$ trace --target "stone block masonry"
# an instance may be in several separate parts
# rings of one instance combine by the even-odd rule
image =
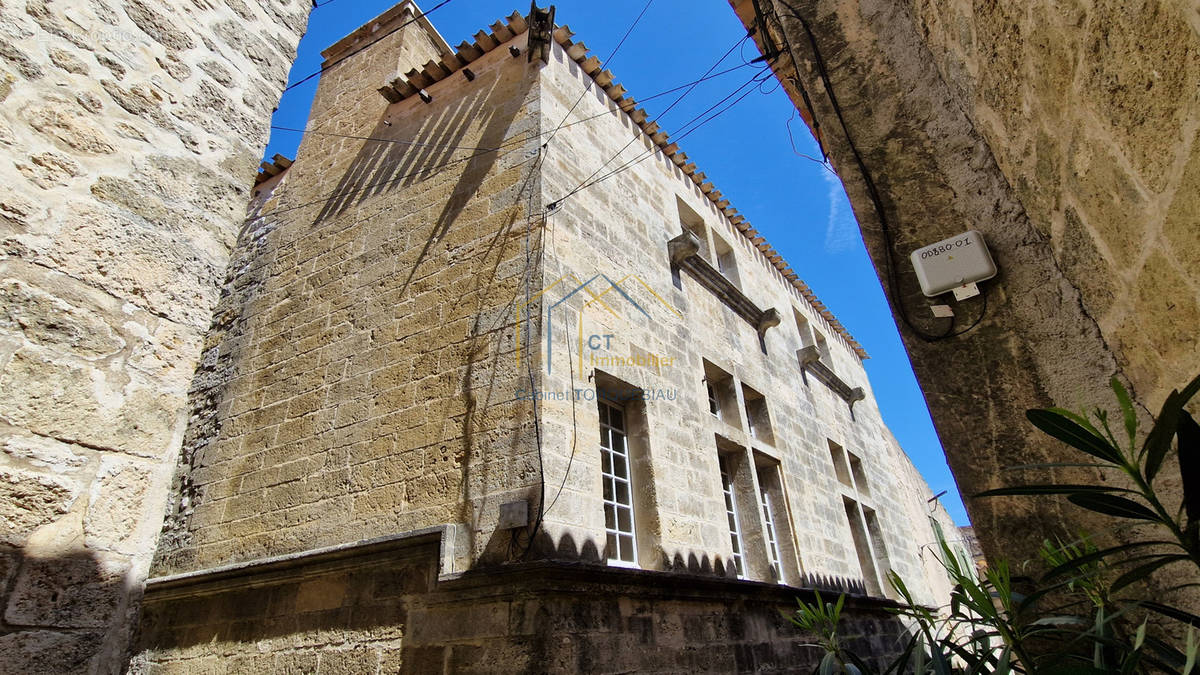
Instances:
[[[187,420],[187,392],[239,229],[272,110],[278,100],[311,4],[305,0],[191,2],[167,0],[91,1],[15,0],[0,7],[0,346],[0,648],[6,673],[118,672],[122,667]]]
[[[460,75],[435,87],[429,104],[415,96],[390,106],[376,90],[400,73],[452,52],[441,39],[417,22],[387,34],[413,17],[414,5],[404,2],[372,23],[378,32],[356,32],[324,53],[333,62],[363,39],[383,39],[325,71],[314,102],[310,127],[292,164],[244,232],[193,389],[193,417],[185,440],[176,500],[156,558],[155,576],[194,570],[449,523],[462,525],[467,542],[460,563],[505,556],[509,535],[492,530],[502,502],[534,498],[540,479],[532,405],[514,394],[529,375],[514,359],[516,317],[528,282],[539,277],[539,228],[525,216],[538,186],[536,69],[498,49],[472,63],[473,81]]]
[[[664,575],[592,565],[564,566],[537,562],[487,569],[437,583],[437,535],[396,540],[305,559],[276,561],[205,579],[162,578],[146,603],[138,666],[155,673],[413,673],[680,673],[805,673],[814,671],[823,653],[778,612],[796,607],[791,588],[685,575]],[[846,604],[841,636],[855,653],[883,664],[901,643],[902,625],[879,603],[852,598]],[[811,603],[812,592],[800,592]]]
[[[797,83],[807,89],[828,150],[859,218],[867,245],[886,288],[893,265],[898,279],[890,300],[944,447],[986,553],[1013,561],[1034,560],[1045,537],[1110,531],[1114,523],[1053,498],[970,499],[973,493],[1011,483],[1076,483],[1109,480],[1088,469],[1006,472],[1007,466],[1078,461],[1078,456],[1034,429],[1023,416],[1027,409],[1055,405],[1075,410],[1116,409],[1108,380],[1120,377],[1148,422],[1170,392],[1200,373],[1200,255],[1200,29],[1194,3],[1167,0],[1072,2],[975,3],[962,0],[730,0],[745,25],[764,25],[781,54],[773,63],[799,110],[810,112]],[[903,316],[927,333],[940,333],[946,326],[929,312],[934,300],[922,297],[906,257],[910,251],[969,229],[982,231],[1001,271],[986,287],[988,296],[955,306],[962,325],[983,314],[979,327],[956,338],[925,342],[900,320]],[[856,161],[857,151],[875,182],[891,236],[889,242]],[[811,27],[840,110],[827,94],[803,20]],[[1157,488],[1176,504],[1182,494],[1173,468]],[[1179,602],[1200,606],[1195,593]],[[1116,536],[1137,536],[1134,528]]]
[[[770,248],[664,142],[565,26],[545,35],[547,62],[525,59],[529,21],[516,12],[452,52],[407,0],[332,47],[296,162],[259,183],[191,390],[191,411],[171,509],[148,585],[137,667],[161,672],[283,670],[426,672],[794,671],[811,668],[813,655],[775,610],[807,586],[854,593],[849,623],[877,636],[862,643],[863,652],[886,657],[896,625],[883,621],[885,571],[895,569],[933,607],[944,603],[919,548],[933,539],[923,485],[884,427],[861,361],[866,355]],[[595,189],[562,197],[632,137],[648,159]],[[688,266],[710,276],[706,285],[671,271],[680,236],[714,256]],[[504,507],[524,502],[532,522],[499,524]],[[818,351],[826,379],[806,379],[805,349]],[[581,286],[608,305],[588,310]],[[605,274],[627,285],[587,286]],[[410,563],[404,542],[428,549]],[[574,351],[588,328],[589,359]],[[600,402],[598,391],[634,395]]]

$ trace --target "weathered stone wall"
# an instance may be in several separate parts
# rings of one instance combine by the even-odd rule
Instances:
[[[621,287],[649,316],[608,290],[602,306],[582,292],[553,311],[552,371],[543,374],[547,500],[556,500],[546,517],[546,530],[560,547],[603,558],[606,554],[597,403],[592,399],[574,401],[554,394],[596,387],[596,371],[646,392],[644,429],[629,441],[642,471],[634,480],[639,529],[639,565],[645,569],[729,569],[732,552],[718,464],[719,454],[726,453],[743,496],[738,512],[749,579],[770,580],[756,465],[777,463],[781,485],[771,490],[773,503],[784,506],[778,522],[784,581],[797,586],[838,578],[862,584],[863,575],[844,505],[847,497],[877,513],[882,540],[871,545],[880,577],[891,567],[931,599],[919,549],[934,539],[922,507],[929,496],[920,479],[914,485],[904,454],[893,452],[860,357],[752,242],[597,86],[557,43],[541,76],[543,125],[550,130],[565,122],[546,149],[543,201],[558,206],[548,217],[544,280],[550,302],[557,302],[579,284],[599,274],[621,281]],[[684,231],[680,222],[696,218],[703,224],[704,251],[729,249],[741,290],[761,308],[776,308],[783,321],[765,332],[765,354],[755,327],[683,270],[674,282],[667,242]],[[815,338],[801,335],[795,312],[827,339],[832,370],[852,387],[863,387],[866,397],[853,407],[810,374],[805,379],[796,353]],[[719,418],[709,412],[704,359],[732,376]],[[764,395],[771,432],[752,435],[748,424],[743,384]],[[831,455],[830,441],[860,458],[864,475],[851,486],[839,480]],[[604,364],[603,358],[652,354],[671,361],[659,367]],[[566,197],[607,161],[607,171],[637,161],[614,177]],[[609,336],[597,349],[587,343],[591,335]],[[607,281],[588,285],[595,294],[607,291]],[[874,593],[887,592],[883,579]]]
[[[1183,1],[1064,3],[1043,1],[989,6],[951,0],[915,0],[908,4],[940,73],[988,145],[1034,227],[1049,241],[1062,275],[1079,289],[1082,303],[1139,398],[1155,412],[1169,393],[1200,372],[1200,143],[1200,20],[1194,3]]]
[[[530,237],[525,214],[538,183],[533,166],[537,129],[536,69],[498,49],[473,63],[474,81],[460,75],[430,88],[430,104],[414,96],[390,106],[376,89],[445,50],[416,22],[388,35],[413,16],[407,3],[325,53],[332,60],[354,48],[356,36],[382,40],[328,69],[322,76],[307,133],[292,164],[243,233],[192,390],[193,417],[184,446],[175,508],[156,557],[155,576],[189,571],[443,524],[465,527],[464,556],[504,555],[508,536],[492,538],[500,502],[533,498],[540,479],[530,405],[514,393],[527,376],[513,359],[515,321],[526,283],[538,279],[537,231]]]
[[[355,554],[260,566],[238,572],[239,584],[226,579],[170,581],[148,591],[137,672],[172,673],[216,672],[231,673],[602,673],[623,672],[812,673],[822,655],[813,640],[779,615],[796,607],[792,589],[671,573],[616,570],[597,565],[522,564],[473,573],[451,580],[439,580],[435,537],[367,548]],[[850,598],[846,604],[841,636],[858,655],[881,662],[898,647],[901,627],[882,602]],[[808,602],[812,592],[799,592]]]
[[[0,315],[0,650],[6,672],[111,672],[119,669],[158,531],[186,419],[186,393],[264,143],[271,110],[279,97],[311,4],[300,0],[241,2],[11,0],[0,6]]]
[[[1138,402],[1149,412],[1200,368],[1196,337],[1197,275],[1189,265],[1196,247],[1195,137],[1199,124],[1197,17],[1180,3],[985,3],[828,0],[762,3],[773,42],[782,52],[774,64],[798,107],[807,112],[799,87],[810,92],[822,138],[850,196],[962,493],[987,553],[1015,561],[1033,559],[1044,536],[1110,529],[1112,522],[1053,499],[970,499],[974,492],[1022,480],[1099,481],[1085,469],[1006,474],[1004,466],[1079,460],[1025,421],[1025,409],[1058,405],[1075,409],[1115,406],[1107,383],[1114,374],[1130,383]],[[960,337],[926,342],[906,322],[929,334],[943,333],[948,321],[934,319],[928,305],[945,302],[922,297],[907,256],[912,250],[969,229],[981,230],[1001,270],[980,298],[954,304],[957,330],[984,316],[978,327]],[[891,237],[888,242],[857,163],[856,150],[876,183]],[[752,2],[733,2],[744,23],[754,22]],[[826,68],[846,130],[819,74]],[[801,18],[808,22],[823,58],[820,66]]]
[[[971,544],[930,487],[896,440],[889,432],[888,444],[891,449],[897,471],[896,480],[899,490],[910,497],[900,502],[901,508],[907,509],[906,519],[913,523],[925,522],[929,524],[928,530],[912,529],[912,535],[927,538],[908,542],[909,546],[916,549],[920,567],[906,571],[914,578],[903,577],[905,572],[897,570],[917,602],[934,607],[943,607],[953,588],[945,567],[940,561],[944,555],[937,542],[937,533],[933,528],[934,523],[940,529],[946,543],[956,557],[968,561],[974,560]]]

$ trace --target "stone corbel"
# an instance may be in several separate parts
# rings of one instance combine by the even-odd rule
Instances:
[[[846,400],[850,408],[852,414],[855,403],[865,399],[865,393],[862,387],[856,387],[851,390],[850,395]]]
[[[697,236],[689,231],[685,231],[678,236],[668,241],[668,251],[671,263],[678,265],[687,258],[699,254],[700,248],[700,242]]]
[[[781,317],[777,309],[772,307],[763,312],[759,319],[756,329],[760,339],[764,336],[766,331],[773,327],[778,326],[781,322]]]
[[[806,367],[820,360],[820,354],[818,348],[814,345],[810,345],[799,350],[797,354],[802,367]]]

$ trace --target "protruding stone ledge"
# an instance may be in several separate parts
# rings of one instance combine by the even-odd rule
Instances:
[[[797,354],[801,367],[805,372],[810,374],[829,388],[852,407],[854,403],[865,398],[865,391],[860,387],[851,387],[838,376],[824,363],[820,359],[820,352],[814,344],[798,350]]]
[[[684,232],[668,242],[668,254],[672,263],[682,269],[686,270],[703,286],[715,295],[732,310],[751,324],[758,333],[761,338],[769,328],[780,324],[780,314],[773,308],[761,309],[738,288],[699,254],[700,246],[698,238],[692,232]]]
[[[439,552],[439,579],[451,578],[463,571],[461,561],[465,543],[457,525],[441,525],[397,534],[277,556],[147,579],[145,592],[148,599],[158,600],[204,594],[248,585],[261,584],[263,579],[309,575],[316,571],[322,574],[334,569],[345,569],[374,564],[382,553],[398,554],[404,551],[419,552],[436,545]]]

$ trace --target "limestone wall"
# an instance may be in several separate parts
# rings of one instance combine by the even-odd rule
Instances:
[[[607,293],[601,306],[582,291],[554,311],[549,348],[553,367],[543,378],[548,501],[554,500],[545,527],[559,547],[598,557],[606,556],[597,401],[556,397],[557,393],[597,387],[599,372],[645,392],[644,427],[631,436],[635,451],[635,511],[640,540],[638,565],[648,569],[700,569],[730,572],[732,553],[717,456],[725,452],[746,499],[738,506],[749,579],[770,580],[755,464],[776,465],[782,485],[769,489],[776,504],[787,505],[776,523],[783,557],[783,580],[794,585],[839,577],[860,583],[863,576],[845,508],[846,496],[875,512],[882,540],[873,544],[880,576],[890,567],[925,587],[918,546],[933,540],[925,516],[909,509],[928,498],[903,470],[908,460],[892,451],[860,357],[682,170],[656,147],[557,44],[541,75],[544,124],[549,130],[566,123],[545,149],[544,203],[559,205],[547,218],[545,271],[548,303],[556,303],[582,282],[601,274],[616,282],[648,316],[613,292],[605,280],[587,286],[595,293]],[[783,322],[765,332],[764,351],[754,326],[684,270],[673,280],[667,242],[684,231],[680,221],[694,219],[703,224],[704,250],[732,255],[740,289],[760,307],[777,309]],[[852,386],[864,387],[866,399],[855,404],[853,418],[848,403],[810,374],[804,379],[796,352],[815,338],[801,336],[795,313],[826,338],[832,369]],[[765,397],[771,435],[750,433],[742,384]],[[709,412],[705,360],[731,377],[719,419]],[[830,442],[860,458],[863,474],[856,487],[840,482],[831,455]],[[609,159],[606,171],[643,158],[612,178],[563,199]],[[650,354],[665,359],[659,367],[612,365],[602,359]],[[803,275],[804,261],[792,261]]]
[[[148,595],[137,667],[156,673],[214,672],[245,674],[276,672],[353,674],[362,673],[610,673],[614,672],[807,673],[815,668],[822,654],[802,632],[779,615],[796,607],[790,589],[686,575],[656,575],[592,566],[525,563],[473,574],[437,584],[437,538],[365,550],[353,556],[253,568],[239,572],[245,583],[230,584],[227,579],[173,583]],[[861,657],[881,664],[898,649],[901,625],[878,601],[850,598],[846,603],[839,635]]]
[[[111,672],[120,668],[157,534],[186,420],[186,393],[267,133],[268,121],[286,78],[311,3],[296,0],[208,3],[158,0],[92,1],[15,0],[0,7],[0,327],[0,651],[8,672]]]
[[[1155,413],[1169,392],[1200,373],[1200,142],[1200,20],[1193,2],[1165,0],[1138,2],[1034,2],[980,6],[970,2],[923,0],[907,3],[941,74],[982,134],[1036,229],[1049,240],[1062,274],[1078,288],[1083,304],[1140,399]]]
[[[537,232],[530,236],[525,214],[538,182],[532,166],[537,125],[536,70],[500,49],[472,63],[473,81],[461,74],[428,87],[430,104],[415,95],[391,106],[376,89],[438,54],[419,23],[389,34],[412,16],[394,10],[368,26],[371,39],[385,38],[323,73],[306,135],[291,166],[243,232],[192,393],[193,417],[184,446],[173,513],[157,554],[156,577],[445,524],[465,527],[467,560],[506,553],[509,539],[492,536],[501,501],[534,498],[539,477],[531,407],[514,393],[527,376],[513,359],[516,313],[526,282],[537,277]]]
[[[831,0],[775,0],[759,5],[778,55],[772,62],[797,107],[820,124],[822,141],[847,189],[952,468],[986,553],[1013,561],[1036,560],[1042,538],[1058,534],[1111,531],[1112,522],[1055,499],[970,499],[977,491],[1022,481],[1071,483],[1102,480],[1085,468],[1005,473],[1010,465],[1079,461],[1077,456],[1032,427],[1024,417],[1026,409],[1056,405],[1078,410],[1116,407],[1108,379],[1121,376],[1147,414],[1199,368],[1194,330],[1197,295],[1195,270],[1187,268],[1197,240],[1195,190],[1190,189],[1197,122],[1196,16],[1180,3],[980,3]],[[982,232],[1001,272],[983,285],[985,295],[963,302],[922,296],[907,256],[912,250],[972,228]],[[955,311],[954,332],[979,324],[961,335],[937,340],[950,321],[934,317],[929,306],[949,302]],[[731,2],[746,25],[756,25],[753,2]],[[859,160],[880,195],[875,205]],[[810,94],[811,116],[800,87]]]

